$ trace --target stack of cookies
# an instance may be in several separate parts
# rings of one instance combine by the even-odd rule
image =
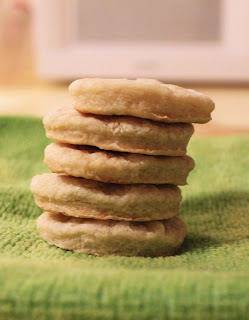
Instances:
[[[185,185],[189,173],[194,167],[194,160],[186,154],[186,148],[189,140],[194,131],[192,122],[206,123],[211,119],[210,114],[214,107],[213,101],[205,95],[173,85],[166,85],[155,80],[140,79],[136,80],[116,79],[81,79],[73,82],[69,88],[74,101],[74,107],[59,108],[47,115],[44,120],[47,137],[56,141],[46,148],[44,163],[54,172],[36,176],[32,179],[31,188],[37,205],[46,211],[36,220],[41,237],[50,244],[76,252],[99,255],[150,256],[171,256],[182,243],[186,234],[186,225],[177,215],[181,200],[181,193],[178,185]]]

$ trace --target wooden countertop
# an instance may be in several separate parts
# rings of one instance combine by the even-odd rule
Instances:
[[[249,133],[249,88],[235,87],[218,87],[212,86],[205,87],[187,86],[207,94],[213,99],[216,105],[216,108],[212,115],[213,120],[209,123],[204,125],[195,125],[197,135],[207,135],[243,133]],[[66,106],[71,104],[71,98],[68,91],[68,85],[40,84],[30,86],[11,88],[10,87],[0,88],[0,115],[29,115],[42,117],[52,109],[59,106]]]

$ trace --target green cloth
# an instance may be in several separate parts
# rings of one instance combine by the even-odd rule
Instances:
[[[248,217],[249,187],[249,136],[208,137],[193,137],[189,145],[188,152],[196,161],[196,169],[190,174],[188,186],[183,187],[183,201],[181,206],[180,215],[187,224],[189,232],[182,247],[175,256],[163,258],[119,257],[97,257],[77,254],[49,245],[40,239],[36,229],[35,220],[42,211],[35,205],[29,186],[32,176],[49,171],[42,162],[44,148],[49,142],[45,137],[45,133],[40,119],[19,117],[0,117],[0,124],[0,319],[37,319],[61,319],[65,320],[86,319],[138,319],[182,319],[186,320],[231,319],[241,320],[249,318],[249,221]]]

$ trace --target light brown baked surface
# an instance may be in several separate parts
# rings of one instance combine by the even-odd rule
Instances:
[[[144,256],[166,256],[171,255],[179,248],[183,241],[187,231],[185,224],[178,216],[167,220],[143,222],[129,222],[108,220],[108,221],[89,219],[85,219],[69,217],[56,213],[45,212],[37,219],[37,226],[41,237],[50,244],[65,249],[72,250],[79,253],[98,255]]]
[[[135,184],[139,183],[146,184],[167,184],[186,185],[188,174],[194,167],[194,160],[188,156],[174,157],[158,156],[154,156],[106,151],[94,147],[84,146],[80,146],[58,143],[53,143],[46,147],[45,152],[44,162],[54,173],[65,173],[72,176],[85,178],[108,183],[129,184]]]
[[[181,199],[181,191],[177,186],[171,185],[153,185],[137,184],[131,185],[109,184],[81,178],[72,177],[67,175],[52,173],[47,173],[33,177],[31,184],[31,190],[34,195],[36,204],[44,210],[54,212],[60,212],[70,216],[100,219],[107,220],[105,219],[136,221],[163,220],[175,216],[178,212]]]
[[[74,81],[68,88],[74,100],[74,107],[79,111],[89,113],[107,115],[122,115],[133,116],[162,122],[175,123],[180,122],[195,123],[205,123],[211,120],[211,114],[215,106],[213,101],[206,95],[190,89],[186,89],[175,85],[168,84],[164,84],[158,81],[151,79],[139,79],[135,80],[119,79],[109,79],[87,78]]]
[[[194,131],[192,124],[181,123],[173,124],[168,124],[160,123],[148,120],[131,117],[109,116],[96,116],[83,114],[69,107],[58,108],[46,115],[43,121],[46,130],[46,134],[48,138],[61,142],[79,145],[86,145],[95,146],[101,149],[108,150],[154,155],[182,156],[186,154],[186,148],[189,140]]]

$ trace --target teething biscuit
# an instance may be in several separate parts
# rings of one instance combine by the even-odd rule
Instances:
[[[33,177],[31,184],[31,190],[34,195],[36,204],[44,210],[54,212],[63,213],[70,216],[100,219],[107,220],[105,219],[136,221],[143,221],[167,219],[176,215],[179,209],[181,198],[181,191],[177,186],[171,185],[155,185],[137,184],[131,185],[109,184],[81,178],[72,177],[67,175],[52,173],[47,173]]]
[[[133,256],[166,256],[171,255],[179,248],[182,243],[187,231],[186,227],[182,220],[177,216],[167,220],[143,222],[134,222],[116,221],[110,220],[106,221],[68,217],[58,213],[45,212],[37,219],[37,226],[41,237],[50,244],[65,249],[72,250],[76,252],[97,255],[110,255]]]
[[[156,121],[171,123],[183,122],[190,123],[204,123],[211,120],[211,113],[214,109],[214,102],[208,96],[191,89],[187,89],[174,85],[168,84],[164,84],[158,81],[151,79],[139,79],[135,80],[119,79],[91,79],[87,78],[74,81],[69,87],[70,92],[74,100],[74,107],[80,112],[105,115],[120,115],[133,116],[141,118],[150,119]]]

